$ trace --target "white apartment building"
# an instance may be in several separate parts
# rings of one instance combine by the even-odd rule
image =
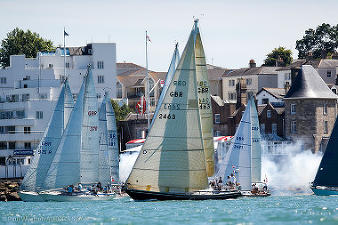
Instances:
[[[30,157],[37,146],[51,117],[55,104],[59,94],[61,84],[65,77],[64,72],[64,59],[63,48],[57,48],[55,52],[51,52],[39,53],[37,58],[27,58],[23,55],[10,56],[10,66],[0,70],[0,178],[7,177],[22,177],[30,163]],[[79,91],[82,81],[87,69],[87,65],[91,63],[93,70],[93,75],[99,101],[102,99],[105,90],[109,90],[112,98],[116,97],[116,45],[113,43],[93,43],[84,47],[72,48],[66,48],[66,72],[72,92],[75,98]]]

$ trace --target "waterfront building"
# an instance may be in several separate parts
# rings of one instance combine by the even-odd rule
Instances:
[[[72,47],[66,48],[66,77],[64,73],[64,52],[63,48],[58,48],[52,52],[48,52],[38,53],[37,58],[27,58],[23,55],[12,55],[10,58],[10,66],[5,68],[0,69],[0,163],[0,178],[5,177],[22,177],[30,163],[30,157],[37,146],[49,121],[57,99],[60,89],[60,85],[67,76],[72,92],[75,99],[78,92],[87,68],[88,63],[92,65],[95,85],[99,101],[103,99],[105,90],[109,90],[113,98],[116,93],[115,87],[116,83],[116,45],[113,43],[94,43],[81,47]]]
[[[324,150],[331,133],[333,127],[337,116],[337,102],[338,96],[332,92],[316,70],[310,65],[302,65],[296,76],[294,78],[290,89],[284,98],[285,104],[285,136],[294,141],[302,140],[305,149],[310,149],[315,152]]]

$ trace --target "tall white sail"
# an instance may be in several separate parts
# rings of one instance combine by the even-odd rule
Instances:
[[[82,128],[81,135],[82,133],[81,140],[82,144],[80,154],[80,165],[81,183],[88,184],[96,183],[98,178],[98,163],[99,157],[98,150],[99,136],[98,127],[99,123],[98,118],[98,105],[97,96],[96,92],[91,68],[88,69],[88,74],[85,80],[85,90],[83,112]]]
[[[209,82],[207,71],[205,55],[198,26],[195,26],[196,39],[195,42],[195,52],[196,74],[197,79],[198,101],[200,114],[200,118],[202,129],[203,145],[206,163],[207,176],[214,176],[214,153],[213,130],[213,116],[212,112]]]
[[[232,174],[234,174],[237,178],[237,182],[240,183],[242,190],[251,190],[251,129],[252,131],[251,124],[251,104],[248,104],[235,134],[234,138],[232,139],[230,149],[226,155],[225,162],[221,167],[217,174],[218,177],[222,177],[224,179]]]
[[[107,120],[108,138],[109,159],[111,168],[111,174],[112,182],[117,183],[119,182],[119,148],[117,130],[115,114],[110,100],[109,94],[107,91],[106,96],[106,116]]]
[[[90,68],[88,68],[88,73],[83,82],[74,107],[72,111],[66,128],[62,136],[61,141],[58,147],[53,160],[47,174],[45,181],[45,185],[46,189],[62,188],[71,184],[75,184],[79,182],[87,184],[85,181],[90,180],[92,184],[98,181],[98,147],[99,143],[98,138],[98,118],[97,109],[93,105],[97,104],[96,95],[95,96],[95,101],[93,101],[93,87],[92,89],[93,83],[92,74]],[[84,173],[83,167],[89,164],[88,160],[96,160],[91,163],[95,166],[89,165],[87,168],[89,171],[88,175]],[[97,152],[91,155],[97,156],[97,157],[90,157],[88,146],[94,148],[89,151]],[[90,172],[94,167],[96,170],[96,178],[93,182],[93,172]],[[96,117],[96,127],[92,120],[86,117],[94,117],[94,123]],[[88,135],[89,132],[93,132],[93,137],[89,138]],[[92,144],[89,146],[87,141],[92,141]]]
[[[256,106],[253,98],[251,98],[248,103],[249,105],[250,103],[251,115],[251,120],[252,140],[252,159],[251,163],[252,171],[252,181],[253,183],[260,182],[262,181],[261,176],[261,137],[260,133],[258,116]]]
[[[105,96],[100,107],[99,114],[99,162],[98,160],[99,166],[99,171],[98,169],[99,176],[99,180],[103,186],[108,186],[111,184],[110,165],[108,145],[108,133],[107,128],[106,109],[106,105],[107,97]]]
[[[44,188],[43,184],[49,168],[59,144],[64,127],[64,117],[65,97],[66,86],[66,82],[62,87],[55,108],[43,137],[40,142],[37,148],[34,152],[34,156],[31,164],[24,177],[21,187],[23,190],[38,191]]]
[[[188,192],[207,188],[207,181],[206,166],[203,145],[197,93],[197,85],[195,55],[195,46],[197,22],[192,31],[172,80],[165,95],[157,116],[154,120],[153,125],[136,161],[127,182],[128,188],[140,190],[160,192]]]
[[[166,76],[164,86],[163,86],[161,94],[158,101],[151,125],[151,128],[154,122],[154,117],[155,119],[158,115],[158,112],[160,108],[164,98],[175,72],[176,68],[178,65],[180,58],[178,47],[178,43],[176,43],[175,48],[170,65]]]

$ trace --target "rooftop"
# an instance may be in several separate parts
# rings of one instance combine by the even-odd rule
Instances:
[[[231,70],[227,72],[227,70],[223,75],[223,77],[232,77],[238,76],[257,75],[277,75],[277,69],[281,68],[279,67],[272,67],[262,66],[260,67],[244,68]]]

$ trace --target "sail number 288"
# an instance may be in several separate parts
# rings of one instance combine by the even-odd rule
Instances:
[[[175,114],[159,114],[159,119],[175,119]]]

